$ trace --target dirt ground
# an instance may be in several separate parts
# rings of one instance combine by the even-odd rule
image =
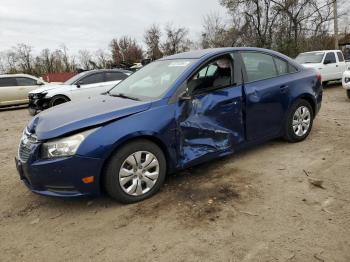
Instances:
[[[22,129],[30,118],[26,109],[1,110],[0,118],[0,261],[317,261],[350,261],[350,103],[340,86],[332,86],[325,89],[323,107],[314,124],[313,131],[306,141],[296,144],[288,144],[281,140],[275,140],[257,147],[168,177],[166,184],[158,194],[144,202],[132,205],[122,205],[114,202],[108,198],[65,200],[39,196],[29,192],[19,179],[15,170],[14,159]],[[309,182],[322,179],[324,188],[317,187]]]

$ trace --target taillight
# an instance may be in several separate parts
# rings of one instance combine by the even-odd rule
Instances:
[[[317,81],[322,82],[322,77],[320,73],[318,72],[317,71],[316,77]]]

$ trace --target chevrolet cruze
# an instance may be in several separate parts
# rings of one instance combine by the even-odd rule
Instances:
[[[290,142],[298,142],[304,140],[310,133],[314,119],[320,108],[322,99],[322,89],[320,76],[312,69],[305,68],[286,56],[273,51],[255,48],[224,48],[195,51],[179,54],[161,59],[150,64],[123,81],[105,94],[89,100],[63,104],[45,111],[34,117],[25,129],[20,142],[16,164],[20,177],[30,190],[43,195],[64,197],[95,196],[104,191],[119,202],[130,203],[142,200],[155,194],[161,186],[167,174],[216,158],[230,154],[245,147],[278,137],[283,137]]]

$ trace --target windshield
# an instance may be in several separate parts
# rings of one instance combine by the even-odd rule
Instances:
[[[85,71],[87,72],[82,72],[72,77],[63,83],[66,85],[71,85],[73,84],[79,79],[83,76],[87,74],[89,72]]]
[[[175,81],[185,70],[187,68],[197,60],[194,59],[179,59],[175,60],[171,60],[155,61],[136,72],[117,85],[109,91],[109,94],[113,96],[118,96],[131,97],[136,98],[140,100],[150,100],[161,97],[170,87]]]
[[[308,53],[302,53],[297,56],[295,60],[299,63],[301,64],[310,63],[321,63],[325,53],[323,52],[312,52]]]

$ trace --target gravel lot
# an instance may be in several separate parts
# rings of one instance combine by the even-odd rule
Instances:
[[[0,190],[0,261],[317,261],[350,261],[350,103],[340,86],[330,86],[325,90],[323,107],[315,122],[313,130],[306,141],[296,144],[288,144],[281,140],[275,140],[260,146],[168,177],[166,184],[156,196],[144,202],[132,205],[122,205],[114,202],[108,198],[65,200],[42,197],[29,192],[19,179],[15,170],[14,159],[22,130],[30,118],[26,109],[4,110],[0,111],[0,163],[1,167]],[[323,180],[323,189],[310,184],[316,180]]]

